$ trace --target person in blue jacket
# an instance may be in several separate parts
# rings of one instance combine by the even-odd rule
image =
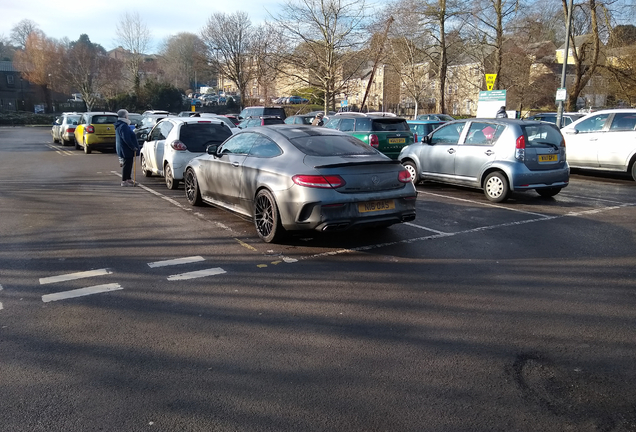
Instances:
[[[132,180],[131,175],[136,154],[138,154],[140,149],[135,135],[130,126],[131,121],[128,118],[128,111],[124,109],[120,109],[117,113],[118,119],[115,124],[116,134],[116,150],[119,157],[122,168],[122,178],[121,187],[132,186],[136,186],[135,182]]]

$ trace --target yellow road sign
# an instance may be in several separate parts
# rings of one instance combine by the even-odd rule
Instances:
[[[488,91],[492,91],[494,87],[494,84],[496,80],[497,74],[486,74],[485,76],[487,88]]]

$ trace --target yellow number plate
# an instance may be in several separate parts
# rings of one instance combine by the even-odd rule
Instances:
[[[373,201],[361,203],[358,204],[360,213],[380,211],[387,210],[395,209],[395,205],[394,200],[382,200],[378,201]]]
[[[541,162],[554,162],[558,161],[558,155],[556,154],[551,154],[549,155],[539,155],[538,157],[538,161]]]
[[[396,144],[405,143],[406,141],[406,139],[404,138],[389,138],[388,142],[390,143],[388,144]]]

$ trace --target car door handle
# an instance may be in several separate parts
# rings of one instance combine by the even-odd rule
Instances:
[[[488,156],[492,156],[495,152],[491,150],[488,150],[484,153]]]
[[[456,151],[452,148],[451,148],[447,150],[449,154],[454,154],[455,152]]]
[[[237,162],[232,162],[232,166],[235,167],[239,167],[240,164]]]

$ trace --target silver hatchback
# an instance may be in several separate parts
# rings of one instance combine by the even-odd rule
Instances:
[[[455,184],[483,189],[487,198],[494,202],[504,202],[512,191],[521,191],[533,189],[543,197],[553,197],[569,183],[569,167],[566,161],[565,141],[556,125],[544,122],[509,119],[466,119],[447,123],[423,138],[421,143],[413,144],[403,148],[398,158],[410,173],[415,183],[424,180]]]

